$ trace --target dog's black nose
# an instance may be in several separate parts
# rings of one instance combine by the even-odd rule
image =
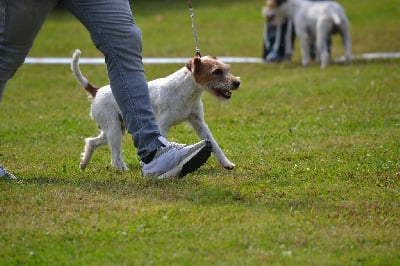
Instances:
[[[240,84],[240,81],[234,81],[233,80],[232,85],[235,89],[239,88]]]

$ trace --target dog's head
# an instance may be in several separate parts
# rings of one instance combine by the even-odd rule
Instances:
[[[188,61],[186,65],[187,69],[192,73],[195,80],[198,85],[212,94],[219,99],[227,100],[231,98],[232,90],[238,89],[240,85],[240,78],[232,75],[229,71],[229,65],[225,64],[214,57],[205,56],[203,57],[195,57]]]
[[[280,12],[280,7],[281,7],[288,1],[286,0],[266,0],[266,5],[264,9],[263,10],[263,14],[267,19],[268,22],[274,24],[278,24],[282,23],[284,19],[284,15]]]

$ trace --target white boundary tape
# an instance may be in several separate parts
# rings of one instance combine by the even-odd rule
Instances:
[[[71,64],[71,58],[61,57],[62,58],[50,57],[29,57],[25,59],[25,64]],[[189,59],[189,57],[177,57],[173,58],[143,58],[143,64],[163,64],[186,63]],[[260,58],[248,57],[219,57],[217,58],[225,63],[261,63],[264,61]],[[104,64],[104,58],[80,58],[79,61],[80,64]]]
[[[25,64],[71,64],[71,57],[63,57],[59,58],[55,57],[29,57],[25,59]],[[392,53],[367,53],[359,55],[356,55],[351,58],[354,60],[364,60],[387,59],[396,59],[400,58],[400,52],[394,52]],[[190,58],[182,57],[176,57],[172,58],[143,58],[143,64],[183,64],[187,62]],[[260,58],[252,57],[217,57],[225,63],[262,63],[265,61]],[[82,64],[104,64],[104,58],[80,58],[79,63]],[[345,57],[339,57],[334,59],[334,61],[340,63],[345,61]]]
[[[385,59],[396,59],[400,58],[400,52],[395,52],[389,53],[391,52],[387,53],[367,53],[359,55],[356,55],[352,56],[352,60],[366,60]],[[340,57],[336,58],[333,60],[336,62],[342,63],[340,62],[345,62],[345,57],[343,56]]]

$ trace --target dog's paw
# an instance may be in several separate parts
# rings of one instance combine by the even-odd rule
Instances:
[[[112,164],[117,170],[122,172],[127,171],[129,171],[129,169],[123,160],[116,160],[114,161],[113,159]]]
[[[126,171],[129,171],[130,170],[126,165],[124,166],[120,169],[118,170],[124,172]]]
[[[114,166],[116,169],[117,170],[121,172],[125,172],[130,170],[129,169],[126,165],[122,166]]]
[[[234,169],[235,165],[234,163],[233,165],[233,163],[229,161],[224,161],[226,162],[221,162],[221,165],[226,169],[230,170]]]
[[[85,171],[84,170],[86,166],[87,165],[85,165],[81,163],[79,164],[79,168],[81,171]]]
[[[86,167],[88,164],[87,160],[86,162],[83,160],[82,160],[79,165],[79,169],[82,171],[84,171]]]

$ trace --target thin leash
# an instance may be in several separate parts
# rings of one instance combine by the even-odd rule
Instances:
[[[195,46],[195,52],[197,57],[201,57],[200,51],[198,43],[197,35],[196,30],[194,19],[194,11],[192,6],[192,2],[193,1],[189,0],[189,9],[190,15],[192,26],[192,30],[194,38]]]

